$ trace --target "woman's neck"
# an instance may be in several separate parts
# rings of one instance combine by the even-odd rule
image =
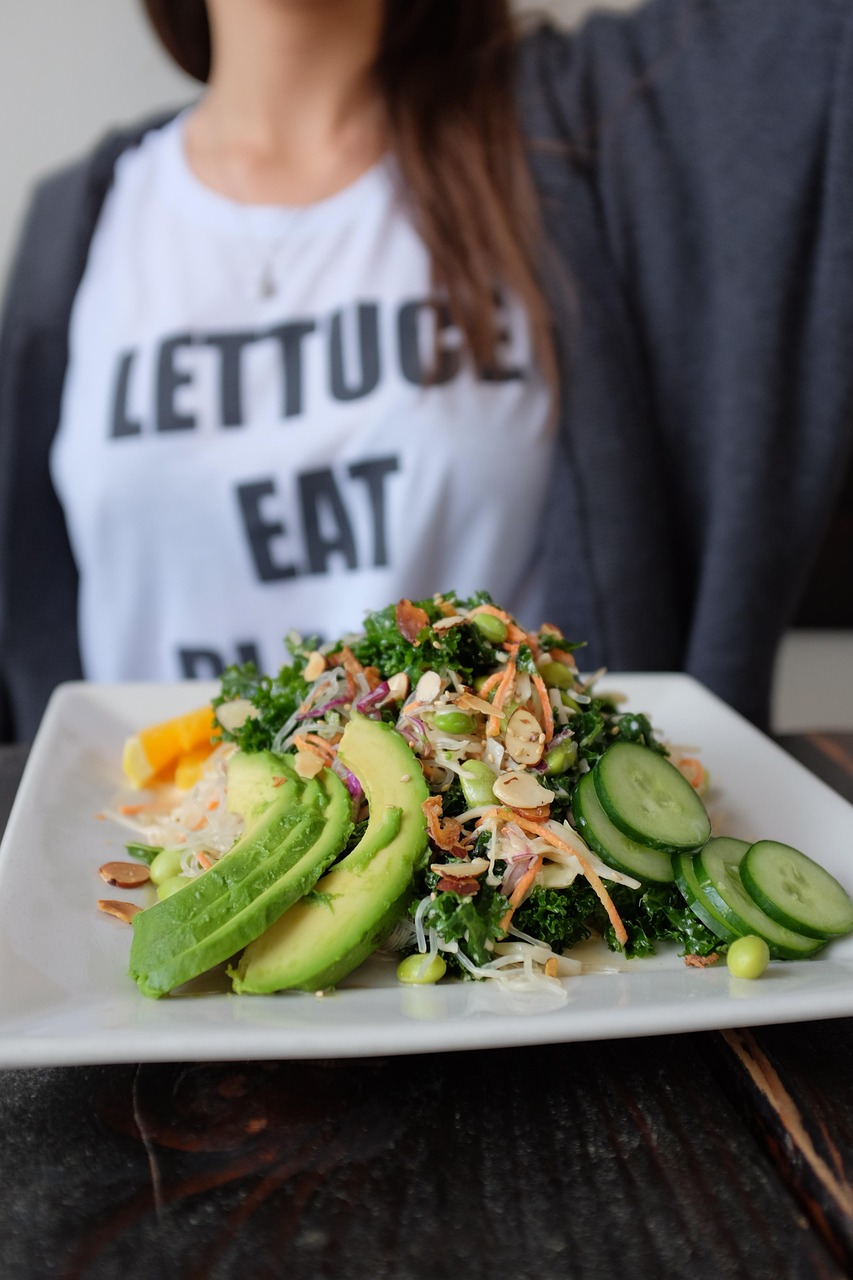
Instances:
[[[231,198],[248,203],[306,204],[327,197],[351,182],[378,160],[384,149],[381,104],[371,75],[381,31],[382,0],[239,0],[208,0],[213,53],[208,88],[186,123],[186,159],[200,181]]]

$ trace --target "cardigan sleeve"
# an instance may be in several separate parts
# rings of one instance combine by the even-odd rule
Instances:
[[[167,119],[168,114],[107,135],[88,157],[46,178],[34,191],[8,284],[0,335],[0,741],[32,739],[51,691],[59,682],[81,677],[77,628],[77,575],[60,504],[50,479],[49,456],[59,417],[68,353],[68,329],[74,298],[85,267],[90,243],[118,156]]]
[[[853,437],[853,0],[652,0],[629,14],[597,14],[576,33],[543,32],[535,58],[551,128],[558,130],[575,177],[582,176],[594,214],[598,247],[631,328],[635,357],[642,371],[646,435],[664,479],[653,499],[666,506],[667,558],[675,570],[684,636],[681,664],[757,719],[764,719],[775,649],[805,587],[838,495]],[[576,370],[577,381],[608,377],[607,370]],[[594,295],[595,281],[584,282],[584,264],[574,261],[584,290]],[[553,235],[562,236],[559,220],[550,219]],[[608,376],[619,379],[618,354]]]

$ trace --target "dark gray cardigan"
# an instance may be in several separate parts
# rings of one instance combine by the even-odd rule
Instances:
[[[521,46],[519,106],[550,244],[546,271],[561,359],[560,451],[542,534],[551,577],[551,620],[589,644],[585,661],[618,669],[686,669],[759,723],[766,721],[775,648],[806,585],[853,443],[853,0],[654,0],[630,16],[600,15],[573,37],[539,28]],[[116,158],[152,125],[109,136],[90,157],[44,182],[35,193],[10,283],[0,346],[0,738],[30,738],[54,684],[81,675],[76,623],[77,580],[62,514],[47,471],[66,365],[69,314]]]

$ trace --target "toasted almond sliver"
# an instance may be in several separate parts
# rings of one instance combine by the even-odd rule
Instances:
[[[495,714],[493,705],[487,701],[473,694],[466,692],[458,696],[455,702],[455,707],[464,711],[475,711],[483,715],[490,716]]]
[[[246,698],[238,698],[223,703],[215,710],[216,718],[220,725],[228,732],[236,732],[250,718],[257,718],[261,712]]]
[[[138,904],[115,900],[102,900],[97,901],[98,909],[107,914],[109,914],[129,924],[133,918],[142,908]]]
[[[545,736],[544,731],[535,716],[524,708],[518,708],[509,719],[506,730],[505,739],[506,746],[512,758],[522,765],[529,766],[539,762],[544,754]]]
[[[310,653],[303,671],[303,678],[308,682],[313,682],[321,675],[326,668],[327,664],[326,659],[320,652],[315,650]]]
[[[99,875],[108,885],[124,888],[132,888],[140,886],[148,882],[150,878],[149,868],[143,864],[118,861],[104,863],[99,869]]]
[[[432,627],[433,631],[439,633],[448,630],[465,622],[467,620],[461,615],[457,614],[443,617],[435,622]]]
[[[299,776],[306,779],[314,778],[325,766],[325,762],[320,755],[310,750],[302,750],[297,753],[294,762],[294,769]]]
[[[388,693],[386,701],[403,701],[408,693],[409,687],[409,676],[404,672],[400,672],[391,676],[388,681]]]
[[[540,784],[533,775],[527,772],[507,771],[498,776],[493,786],[494,795],[500,802],[517,809],[533,809],[544,804],[550,804],[554,794]]]
[[[414,699],[422,703],[433,703],[441,692],[441,678],[437,671],[427,670],[420,678],[414,692]]]
[[[469,878],[478,876],[489,869],[490,864],[487,858],[478,857],[465,862],[449,864],[432,864],[430,869],[434,872],[440,874],[446,878]]]

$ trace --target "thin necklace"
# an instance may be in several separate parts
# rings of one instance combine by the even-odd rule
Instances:
[[[289,219],[286,231],[274,238],[270,244],[264,246],[258,238],[252,225],[251,215],[252,207],[248,205],[244,221],[247,239],[251,247],[256,264],[253,274],[257,283],[253,285],[261,299],[267,300],[276,296],[280,288],[279,273],[277,269],[277,260],[291,234],[298,219],[297,210],[291,210],[293,216]]]

